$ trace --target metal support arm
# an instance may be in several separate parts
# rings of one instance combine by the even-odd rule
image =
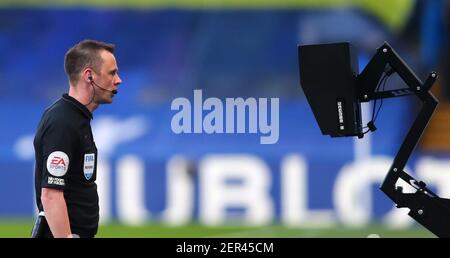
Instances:
[[[359,96],[361,101],[368,101],[376,99],[405,96],[414,94],[419,97],[423,104],[422,108],[414,122],[395,157],[392,165],[380,188],[392,201],[396,203],[398,208],[406,207],[410,209],[409,215],[426,228],[439,237],[450,237],[450,200],[439,197],[426,187],[425,183],[419,182],[403,170],[412,152],[417,144],[431,117],[438,103],[436,99],[429,90],[437,78],[437,73],[431,72],[424,84],[420,80],[392,48],[386,41],[381,47],[377,49],[377,52],[363,71],[358,77],[358,82],[360,91]],[[397,73],[409,87],[404,89],[379,92],[375,92],[378,83],[387,65],[391,67],[392,71]],[[401,187],[396,187],[395,185],[400,178],[417,190],[415,193],[403,193]]]

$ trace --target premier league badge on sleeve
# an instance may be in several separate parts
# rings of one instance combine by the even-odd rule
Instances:
[[[95,161],[95,154],[93,153],[89,154],[85,154],[84,157],[84,164],[83,169],[84,175],[87,180],[91,179],[92,176],[94,171]]]

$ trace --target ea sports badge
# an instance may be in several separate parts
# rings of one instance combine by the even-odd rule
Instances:
[[[94,171],[95,161],[95,153],[90,153],[92,154],[85,154],[84,157],[84,162],[83,169],[84,175],[87,180],[91,179],[92,176]]]
[[[68,169],[69,165],[69,159],[67,155],[63,152],[59,151],[56,151],[51,153],[48,157],[47,162],[47,169],[50,174],[57,177],[60,177],[65,175]]]

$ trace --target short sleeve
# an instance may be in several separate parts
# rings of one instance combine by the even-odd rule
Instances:
[[[74,142],[77,136],[72,127],[63,121],[50,122],[42,138],[43,161],[41,188],[49,188],[64,189],[66,185],[67,174],[69,173],[70,165],[74,151]]]

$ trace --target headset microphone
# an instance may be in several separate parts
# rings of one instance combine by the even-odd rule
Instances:
[[[103,90],[108,91],[114,94],[117,94],[118,93],[117,90],[111,90],[104,88],[100,86],[96,83],[94,81],[92,77],[93,76],[89,76],[88,78],[92,84],[99,88]]]

